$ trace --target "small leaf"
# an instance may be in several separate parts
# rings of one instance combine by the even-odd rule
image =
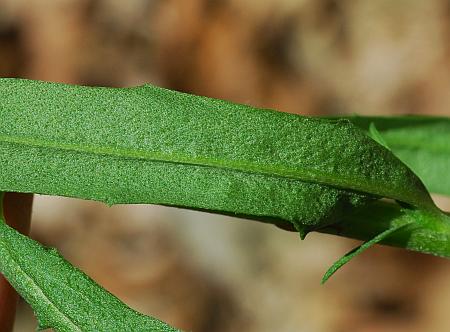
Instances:
[[[322,285],[338,270],[352,259],[365,251],[374,245],[386,239],[392,234],[397,231],[412,223],[413,222],[408,222],[410,223],[401,224],[388,229],[379,234],[370,240],[366,241],[361,245],[355,248],[346,254],[332,265],[327,271],[324,275],[322,279]]]
[[[154,318],[143,315],[129,308],[114,296],[98,285],[84,273],[71,265],[54,249],[46,248],[6,225],[0,216],[0,270],[20,294],[32,307],[37,315],[40,329],[51,328],[63,332],[82,331],[91,332],[121,332],[125,331],[160,332],[173,332],[177,330]]]

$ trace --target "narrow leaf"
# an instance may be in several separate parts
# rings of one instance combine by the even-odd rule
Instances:
[[[20,294],[32,307],[37,315],[40,329],[52,328],[57,331],[66,332],[73,332],[83,331],[90,332],[121,332],[125,331],[160,332],[173,332],[177,330],[158,320],[141,314],[129,308],[114,296],[99,286],[95,282],[82,272],[68,263],[55,249],[46,248],[6,225],[0,215],[0,270]]]
[[[421,181],[389,151],[376,143],[348,121],[311,118],[265,110],[260,110],[247,106],[166,90],[148,85],[123,89],[83,87],[24,80],[2,79],[0,83],[0,168],[0,190],[69,196],[103,201],[109,204],[128,203],[150,203],[198,209],[237,215],[260,220],[275,219],[292,222],[298,230],[309,229],[336,222],[349,210],[380,197],[388,197],[427,209],[435,208]]]
[[[324,275],[322,279],[322,285],[336,272],[344,265],[352,259],[365,251],[374,245],[389,237],[390,235],[399,230],[412,223],[412,222],[403,224],[397,225],[384,231],[373,238],[365,242],[361,245],[355,248],[342,257],[331,266]]]
[[[424,182],[427,188],[432,192],[450,196],[450,118],[417,116],[389,117],[367,117],[353,116],[347,118],[353,123],[370,132],[370,124],[374,124],[380,136],[395,154],[417,174]]]

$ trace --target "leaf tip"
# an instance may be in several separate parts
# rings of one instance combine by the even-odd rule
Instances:
[[[305,240],[306,236],[311,232],[309,231],[305,228],[298,228],[299,235],[301,240]]]
[[[391,151],[391,149],[388,145],[386,141],[381,134],[377,129],[374,123],[375,122],[371,122],[369,126],[369,136],[378,143],[390,151]]]

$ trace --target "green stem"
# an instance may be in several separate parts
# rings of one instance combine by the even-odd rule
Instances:
[[[450,215],[441,211],[430,211],[409,209],[403,208],[396,204],[382,201],[378,201],[367,207],[347,216],[345,220],[339,223],[320,230],[319,232],[331,234],[367,241],[373,238],[389,229],[404,224],[411,224],[400,229],[379,243],[383,244],[408,249],[414,251],[430,254],[437,256],[450,258]]]

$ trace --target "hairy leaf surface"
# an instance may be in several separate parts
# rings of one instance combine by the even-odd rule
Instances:
[[[93,88],[24,80],[2,79],[0,83],[0,168],[0,190],[69,196],[103,201],[109,204],[126,203],[151,203],[207,210],[259,219],[272,218],[287,220],[299,229],[332,223],[341,218],[347,210],[365,203],[375,197],[388,197],[416,206],[432,208],[433,204],[420,180],[388,150],[380,146],[348,121],[310,118],[254,108],[213,99],[189,95],[147,85],[134,88]]]

